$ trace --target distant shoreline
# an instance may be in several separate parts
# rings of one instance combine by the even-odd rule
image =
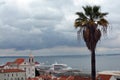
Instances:
[[[33,56],[36,57],[83,57],[90,56],[90,54],[84,54],[80,55],[54,55],[42,56]],[[96,54],[96,56],[115,56],[120,55],[120,53],[117,53],[113,54]],[[0,56],[0,58],[10,58],[8,57],[13,58],[11,57],[16,58],[17,58],[21,57],[26,58],[30,56]]]

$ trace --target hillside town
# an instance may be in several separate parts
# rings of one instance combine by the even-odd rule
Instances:
[[[33,56],[29,56],[29,58],[27,59],[22,58],[18,58],[14,61],[12,62],[8,62],[1,66],[0,67],[0,80],[91,80],[91,78],[90,73],[86,73],[82,71],[78,70],[75,70],[69,67],[65,64],[60,64],[56,63],[51,65],[47,65],[39,63],[40,62],[35,61]],[[120,71],[101,71],[103,72],[98,72],[97,75],[96,80],[120,80]]]

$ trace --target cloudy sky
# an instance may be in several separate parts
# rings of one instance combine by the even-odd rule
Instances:
[[[74,55],[85,54],[89,54],[89,52],[85,46],[84,42],[81,40],[82,41],[77,41],[77,37],[76,33],[77,31],[74,27],[74,20],[79,16],[75,15],[75,12],[82,11],[82,6],[89,5],[97,5],[101,6],[101,11],[105,12],[109,12],[109,15],[106,17],[110,23],[107,36],[102,37],[97,46],[97,54],[111,54],[115,53],[119,54],[120,50],[120,31],[119,33],[120,25],[120,14],[119,16],[120,11],[119,9],[120,1],[116,0],[65,0],[0,0],[0,56],[20,56],[32,54],[37,56],[56,55],[71,55],[76,54]]]

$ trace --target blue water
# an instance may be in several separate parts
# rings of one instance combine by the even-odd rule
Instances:
[[[77,69],[83,71],[90,71],[91,67],[91,60],[90,62],[91,58],[90,55],[74,55],[70,56],[66,55],[67,56],[41,56],[35,57],[35,61],[42,63],[48,64],[52,64],[56,62],[60,63],[64,63],[73,68],[73,69]],[[96,57],[96,61],[97,71],[110,70],[120,70],[120,55],[97,55]],[[27,59],[29,57],[22,57],[19,56],[15,57],[0,57],[0,64],[5,64],[7,62],[11,62],[15,60],[17,58],[23,58]]]

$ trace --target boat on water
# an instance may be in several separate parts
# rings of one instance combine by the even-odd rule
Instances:
[[[71,70],[72,68],[67,66],[67,64],[60,64],[56,62],[57,63],[52,64],[50,70],[56,71],[65,70]]]
[[[62,64],[55,62],[55,63],[50,65],[44,64],[39,64],[36,66],[37,70],[42,71],[49,73],[49,72],[56,73],[62,72],[70,70],[72,70],[72,68],[70,66],[69,68],[67,64]]]

